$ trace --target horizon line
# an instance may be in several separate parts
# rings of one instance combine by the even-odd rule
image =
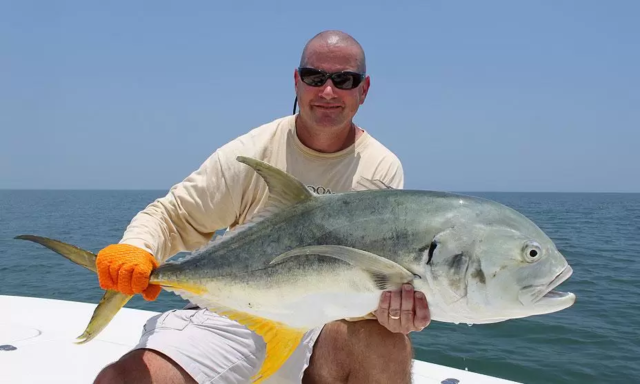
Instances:
[[[640,191],[550,191],[534,191],[512,190],[446,190],[426,189],[404,188],[404,190],[420,190],[438,192],[463,193],[537,193],[560,194],[564,193],[581,194],[640,194]],[[69,192],[163,192],[168,193],[171,188],[143,188],[135,189],[131,188],[127,189],[107,189],[85,188],[0,188],[0,191],[46,191]]]

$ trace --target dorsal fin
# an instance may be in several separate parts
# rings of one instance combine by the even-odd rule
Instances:
[[[269,217],[275,213],[296,204],[319,196],[311,191],[300,181],[293,176],[267,163],[256,159],[243,156],[237,156],[235,160],[247,165],[260,175],[267,185],[269,194],[266,204],[256,212],[250,220],[239,225],[232,230],[228,230],[221,236],[217,236],[199,249],[186,258],[192,257],[219,243],[223,242],[244,231],[254,225]]]
[[[268,186],[269,192],[269,200],[267,204],[268,208],[273,208],[282,209],[303,201],[313,198],[316,195],[308,189],[303,183],[291,175],[277,168],[259,160],[242,156],[238,156],[236,160],[251,167],[261,176]]]

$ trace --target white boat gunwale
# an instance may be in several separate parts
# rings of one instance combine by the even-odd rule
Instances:
[[[1,372],[0,381],[10,383],[31,383],[50,382],[83,383],[92,382],[99,370],[121,356],[133,347],[139,339],[142,327],[147,320],[159,312],[124,307],[114,318],[107,328],[91,342],[80,345],[72,343],[85,328],[96,304],[56,299],[21,296],[0,295],[0,362]],[[418,384],[517,384],[517,382],[418,360],[414,360],[413,368],[413,383]]]

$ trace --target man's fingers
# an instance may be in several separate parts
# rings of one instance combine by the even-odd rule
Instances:
[[[119,269],[118,276],[118,290],[123,293],[127,295],[132,295],[136,293],[132,288],[132,281],[135,268],[131,266],[124,265]]]
[[[376,312],[376,316],[379,322],[387,328],[389,321],[389,311],[391,296],[390,292],[383,292],[381,295],[378,309]]]
[[[415,292],[415,309],[414,326],[416,330],[421,330],[430,324],[431,319],[429,310],[427,300],[425,296],[422,292]]]
[[[421,292],[415,292],[412,284],[404,284],[399,291],[386,291],[381,294],[379,305],[375,313],[379,323],[385,327],[391,332],[407,334],[414,331],[419,331],[426,327],[431,321],[428,305],[425,295]]]
[[[390,324],[395,325],[395,324],[400,325],[401,308],[402,300],[402,295],[401,291],[397,290],[391,292],[391,298],[389,310],[389,318]]]
[[[407,333],[414,330],[414,292],[413,287],[409,284],[404,284],[402,288],[401,299],[401,323],[402,331]]]
[[[161,286],[157,285],[152,285],[150,284],[142,293],[144,299],[148,301],[155,301],[161,292],[162,288]]]

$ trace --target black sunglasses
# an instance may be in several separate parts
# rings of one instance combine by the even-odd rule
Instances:
[[[332,73],[328,73],[325,71],[313,68],[303,67],[298,68],[298,72],[302,81],[309,86],[318,87],[323,86],[330,77],[335,87],[342,90],[350,90],[358,87],[365,78],[365,74],[349,71],[344,71]]]
[[[350,90],[358,87],[365,78],[366,74],[349,71],[344,71],[332,73],[313,68],[301,67],[297,70],[302,81],[309,86],[318,87],[323,86],[330,77],[335,87],[344,90]],[[297,96],[295,97],[293,108],[293,114],[296,114],[297,100]]]

